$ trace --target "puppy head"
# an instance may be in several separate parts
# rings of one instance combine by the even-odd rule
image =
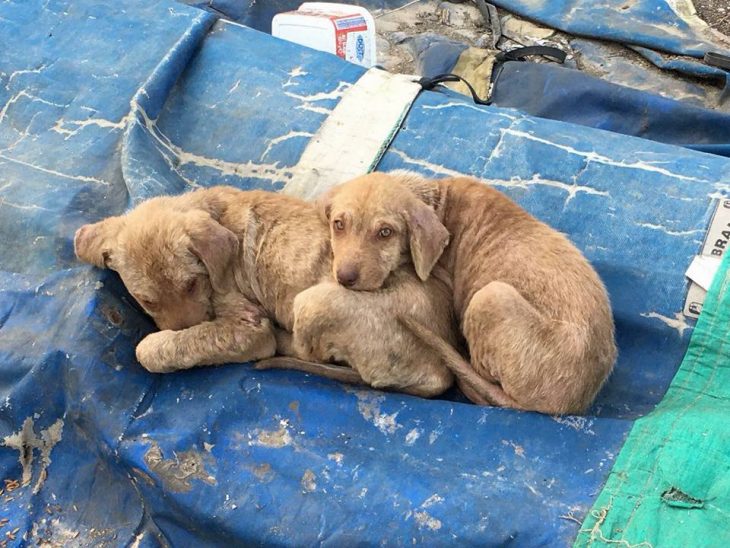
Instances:
[[[322,217],[330,224],[334,276],[341,285],[357,290],[374,290],[383,286],[391,273],[404,263],[412,261],[418,276],[425,281],[449,242],[449,234],[434,211],[438,188],[435,183],[408,172],[395,172],[390,174],[374,173],[353,180],[333,188],[317,202]]]
[[[75,233],[74,244],[77,257],[82,261],[117,271],[129,292],[153,319],[160,329],[182,329],[212,319],[214,315],[212,297],[214,292],[224,292],[229,289],[232,278],[232,262],[237,255],[238,241],[233,233],[218,223],[205,211],[198,209],[181,210],[175,208],[175,198],[156,198],[143,203],[125,216],[108,218],[100,222],[83,226]]]

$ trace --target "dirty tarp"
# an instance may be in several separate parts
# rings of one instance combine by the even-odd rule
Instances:
[[[600,4],[587,0],[567,0],[559,2],[547,0],[496,0],[491,3],[502,9],[538,23],[575,35],[595,38],[644,47],[653,50],[700,58],[708,51],[729,52],[730,44],[725,37],[710,27],[696,15],[693,5],[690,0],[609,0]],[[302,0],[278,0],[262,3],[231,0],[213,0],[209,2],[197,2],[193,0],[185,0],[186,3],[215,10],[224,16],[265,32],[271,32],[271,19],[277,13],[298,8]],[[356,0],[346,3],[362,6],[372,11],[397,8],[406,4],[408,0]]]
[[[676,59],[671,56],[678,55],[702,59],[707,51],[730,54],[730,39],[718,32],[697,16],[691,0],[609,0],[598,4],[590,0],[566,0],[559,2],[548,0],[496,0],[491,3],[502,9],[551,28],[560,30],[571,35],[610,41],[632,47],[647,60],[661,68],[678,71],[695,77],[717,79],[726,85],[728,75],[725,71],[686,59]],[[265,32],[271,32],[271,20],[276,13],[295,9],[302,3],[298,0],[279,0],[261,3],[232,0],[213,0],[209,2],[182,0],[190,4],[209,9],[226,17]],[[362,6],[378,14],[383,10],[398,8],[407,4],[407,0],[352,0],[350,4]]]
[[[267,0],[263,2],[236,0],[181,0],[187,4],[201,8],[267,33],[271,33],[271,21],[277,13],[296,10],[305,0]],[[371,10],[384,9],[395,9],[405,4],[410,0],[363,0],[365,1],[343,2],[347,4],[364,6]]]
[[[691,0],[609,0],[599,3],[588,0],[567,0],[560,2],[548,0],[494,0],[492,3],[511,12],[553,28],[559,29],[574,35],[597,38],[674,54],[702,58],[707,51],[728,52],[729,45],[725,37],[710,27],[696,15]]]
[[[686,147],[730,157],[730,114],[700,107],[611,83],[575,70],[547,63],[506,62],[499,71],[492,89],[491,100],[495,106],[514,108],[531,115],[583,125]]]
[[[493,108],[481,108],[450,92],[421,94],[380,165],[384,169],[404,167],[439,176],[464,173],[486,178],[539,217],[569,235],[594,263],[609,288],[615,311],[620,356],[617,369],[588,416],[557,418],[352,388],[294,372],[258,372],[245,363],[164,375],[147,374],[134,360],[134,345],[153,328],[114,275],[75,262],[70,238],[80,224],[119,212],[146,197],[224,183],[244,188],[282,189],[309,140],[363,69],[330,56],[288,44],[177,3],[130,1],[121,6],[89,1],[0,4],[4,36],[14,47],[0,47],[0,439],[0,464],[5,482],[1,503],[11,546],[30,538],[77,545],[130,544],[141,546],[204,544],[426,544],[567,545],[575,537],[635,419],[649,412],[662,398],[686,350],[693,323],[681,315],[686,288],[684,270],[700,247],[717,199],[728,191],[728,161],[719,157]]]
[[[715,32],[695,16],[689,1],[644,2],[620,1],[601,4],[576,0],[562,4],[506,0],[498,4],[501,8],[566,32],[594,38],[576,38],[532,24],[512,15],[502,17],[503,38],[497,46],[504,50],[523,45],[547,44],[556,46],[571,54],[563,66],[579,70],[569,72],[557,67],[530,64],[509,67],[501,73],[493,94],[495,104],[519,109],[526,113],[684,146],[727,156],[730,145],[726,135],[726,114],[716,114],[730,109],[727,72],[694,58],[707,51],[727,49],[730,39]],[[410,13],[404,20],[416,23],[403,33],[385,17],[378,19],[380,58],[387,65],[391,49],[406,45],[413,57],[413,71],[426,77],[455,71],[472,83],[479,96],[487,98],[495,51],[468,46],[477,42],[474,37],[489,32],[484,28],[476,29],[483,17],[472,4],[471,10],[450,3],[420,2],[397,14]],[[269,33],[271,19],[275,13],[297,8],[299,2],[289,0],[260,4],[222,1],[205,4],[230,18]],[[362,0],[357,3],[380,15],[404,4],[400,1]],[[451,84],[452,88],[468,94],[464,84]],[[433,26],[441,17],[451,21],[448,25]],[[639,55],[656,66],[639,61]],[[613,45],[599,39],[615,40]],[[684,78],[679,73],[700,78]]]

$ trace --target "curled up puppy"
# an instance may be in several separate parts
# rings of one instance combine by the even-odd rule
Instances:
[[[424,396],[437,396],[452,384],[453,376],[447,367],[398,322],[397,314],[408,312],[423,321],[438,317],[433,327],[445,340],[454,341],[449,286],[434,276],[429,285],[422,285],[413,272],[403,271],[380,291],[371,295],[355,294],[330,281],[331,263],[328,228],[312,204],[283,195],[260,191],[242,191],[229,187],[214,187],[177,196],[157,197],[142,203],[130,212],[78,228],[74,240],[76,255],[83,261],[116,271],[133,297],[162,330],[148,335],[136,347],[137,360],[151,372],[166,372],[198,366],[272,358],[278,350],[290,357],[261,363],[260,368],[279,367],[298,369],[340,380]],[[346,363],[348,368],[321,362]]]
[[[335,187],[319,200],[320,208],[330,221],[334,276],[342,285],[355,290],[373,291],[383,286],[396,271],[412,266],[424,282],[438,269],[444,270],[452,286],[454,311],[470,355],[470,364],[448,343],[415,318],[400,314],[402,322],[426,344],[438,352],[456,375],[460,387],[471,401],[554,414],[585,412],[613,368],[616,357],[613,320],[606,290],[590,264],[566,237],[536,219],[498,191],[469,177],[430,180],[409,171],[385,173],[373,173]]]

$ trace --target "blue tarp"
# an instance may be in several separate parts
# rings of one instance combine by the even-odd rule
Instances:
[[[493,0],[493,4],[521,16],[574,35],[603,39],[691,57],[702,58],[707,51],[728,52],[727,38],[722,44],[722,38],[694,15],[690,16],[691,2],[662,0],[606,0],[600,4],[589,0]]]
[[[507,11],[541,24],[573,35],[615,42],[629,46],[652,63],[661,68],[682,72],[695,77],[716,79],[726,86],[727,71],[688,59],[674,58],[673,54],[701,59],[709,51],[730,54],[730,39],[717,32],[696,16],[693,5],[685,0],[608,0],[598,4],[590,0],[494,0],[493,4]],[[235,0],[212,0],[205,2],[181,0],[265,32],[271,32],[271,20],[276,13],[297,9],[302,2],[298,0],[276,0],[260,3]],[[392,9],[405,5],[408,0],[355,0],[349,3],[362,6],[371,10]]]
[[[583,125],[691,148],[730,157],[730,115],[610,83],[575,70],[553,65],[524,62],[507,62],[502,67],[494,83],[491,98],[494,105],[513,108],[532,115]]]
[[[271,22],[275,14],[295,10],[304,2],[300,0],[268,0],[264,2],[248,2],[241,0],[181,0],[185,3],[207,10],[261,31],[271,33]],[[405,4],[410,0],[363,0],[352,2],[344,2],[353,5],[358,5],[366,7],[371,10],[382,9],[394,9]]]
[[[616,370],[588,416],[559,418],[353,388],[293,372],[259,372],[244,363],[164,375],[147,374],[134,360],[134,345],[153,328],[114,275],[75,262],[71,239],[77,226],[122,211],[146,197],[224,183],[243,188],[281,189],[309,139],[364,69],[231,23],[215,22],[211,13],[163,0],[114,4],[49,0],[1,4],[0,91],[0,424],[0,465],[5,481],[3,533],[16,531],[10,545],[39,540],[76,545],[285,545],[462,544],[536,546],[569,544],[603,483],[634,419],[650,411],[663,395],[687,347],[693,323],[680,315],[686,291],[685,269],[699,249],[716,200],[727,192],[730,162],[718,156],[474,104],[454,93],[422,92],[379,167],[406,167],[441,177],[461,172],[484,178],[539,217],[570,236],[595,265],[609,289],[615,313],[620,356]]]

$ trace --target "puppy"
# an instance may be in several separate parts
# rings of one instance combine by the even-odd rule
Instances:
[[[347,363],[352,369],[296,360],[270,362],[268,366],[300,369],[337,379],[424,396],[438,395],[450,386],[454,379],[439,357],[424,349],[410,332],[405,331],[395,318],[399,312],[413,314],[422,321],[440,317],[432,327],[447,340],[454,341],[449,286],[434,277],[432,285],[425,288],[412,273],[397,277],[381,291],[365,299],[326,281],[331,270],[331,252],[327,227],[311,204],[282,195],[258,191],[245,192],[229,187],[217,187],[173,197],[158,197],[144,202],[129,213],[84,226],[77,230],[74,240],[76,255],[83,261],[118,272],[128,291],[162,330],[145,337],[135,349],[139,362],[151,372],[164,372],[198,366],[273,357],[278,347],[292,357],[319,362],[334,361]]]
[[[381,289],[375,292],[352,292],[333,282],[320,283],[298,294],[294,300],[294,335],[290,341],[285,333],[279,335],[279,353],[296,357],[303,361],[292,362],[289,358],[275,358],[259,362],[263,368],[273,367],[293,368],[323,375],[320,362],[351,364],[366,383],[374,388],[403,391],[417,396],[428,397],[440,394],[453,383],[453,376],[443,359],[401,325],[399,317],[415,314],[437,332],[446,333],[449,344],[455,344],[455,327],[451,310],[451,292],[448,284],[434,277],[433,282],[424,287],[410,268],[395,273]],[[349,368],[331,368],[326,376],[354,384],[364,383],[351,375]]]
[[[330,220],[334,276],[342,285],[355,290],[377,290],[405,265],[411,263],[421,280],[428,280],[435,265],[444,268],[453,284],[453,307],[469,350],[471,365],[421,322],[403,316],[402,321],[427,344],[439,352],[454,372],[464,392],[473,401],[553,414],[585,412],[611,371],[616,358],[613,320],[606,291],[596,272],[566,237],[540,222],[496,190],[468,177],[429,181],[415,173],[399,171],[390,174],[373,173],[334,188],[319,200],[320,211]]]

